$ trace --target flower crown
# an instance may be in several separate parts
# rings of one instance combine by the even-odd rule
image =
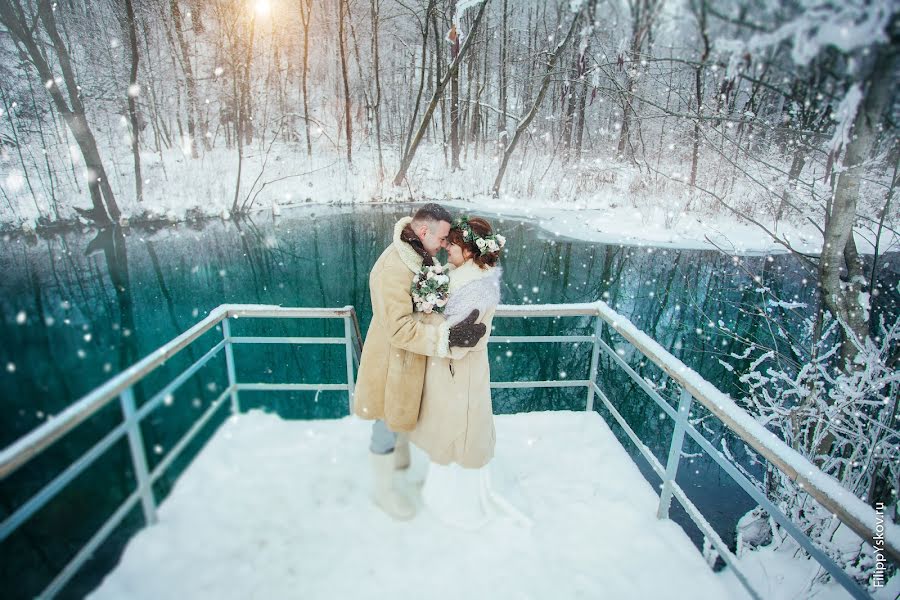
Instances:
[[[481,256],[498,251],[504,247],[506,241],[505,237],[497,233],[483,237],[478,235],[473,229],[470,224],[467,216],[463,216],[456,219],[453,224],[453,228],[461,230],[464,242],[475,243]]]

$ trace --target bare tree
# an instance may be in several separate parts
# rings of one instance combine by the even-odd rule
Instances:
[[[308,156],[312,155],[310,128],[309,108],[307,82],[308,82],[309,58],[309,39],[312,4],[312,0],[299,0],[300,15],[303,29],[303,48],[302,72],[301,81],[302,81],[303,115],[305,127],[307,151]]]
[[[371,0],[372,51],[372,56],[375,88],[374,93],[374,99],[372,107],[374,114],[378,160],[378,167],[379,181],[383,180],[384,176],[384,167],[382,147],[381,119],[380,115],[381,109],[381,94],[379,48],[379,39],[378,35],[380,19],[380,0]],[[428,27],[427,15],[426,14],[425,25],[426,31]]]
[[[472,43],[490,0],[484,0],[472,26],[472,30],[463,44],[458,55],[450,65],[446,74],[435,89],[428,107],[424,114],[418,130],[401,161],[400,167],[393,181],[394,186],[400,186],[406,177],[406,173],[413,159],[419,144],[423,138],[435,109],[447,85],[454,74],[458,69],[461,61]]]
[[[537,114],[547,92],[553,72],[563,50],[573,37],[581,17],[585,9],[581,8],[574,14],[566,36],[559,42],[548,58],[546,69],[538,93],[529,110],[520,121],[512,138],[506,148],[496,177],[492,188],[494,196],[498,196],[509,160],[519,140]]]
[[[697,22],[698,33],[702,42],[702,50],[698,64],[694,68],[694,78],[695,82],[694,95],[695,108],[697,117],[694,121],[692,144],[690,185],[695,187],[699,159],[700,129],[703,110],[703,84],[704,70],[711,51],[711,47],[707,24],[708,14],[708,0],[691,0],[690,6]]]
[[[503,0],[501,29],[499,51],[499,103],[498,126],[498,133],[501,141],[505,142],[506,132],[506,118],[508,98],[507,84],[507,71],[509,35],[508,16],[509,16],[508,5],[508,0]]]
[[[179,0],[170,0],[170,5],[174,28],[180,51],[181,65],[186,79],[188,103],[188,118],[187,116],[190,154],[192,158],[198,158],[197,139],[197,130],[196,123],[198,111],[196,84],[191,63],[189,49],[183,31],[184,27],[180,8]]]
[[[347,64],[344,27],[345,13],[345,0],[338,0],[338,40],[341,70],[343,83],[345,118],[345,129],[347,141],[347,157],[348,163],[352,163],[352,133],[351,100],[349,86],[349,80]]]
[[[94,135],[88,123],[69,51],[59,32],[56,21],[54,5],[48,0],[40,0],[36,7],[37,14],[27,14],[20,0],[0,0],[0,21],[7,29],[17,44],[21,45],[40,76],[57,110],[73,135],[84,159],[93,208],[89,211],[78,212],[100,224],[108,224],[119,219],[120,213],[101,158]],[[42,50],[45,44],[40,34],[39,23],[47,35],[62,74],[62,82],[58,81]],[[59,83],[65,84],[68,100],[64,95]]]
[[[635,111],[634,107],[635,99],[634,93],[642,58],[643,50],[649,39],[656,19],[663,4],[663,0],[628,0],[628,4],[632,28],[629,51],[627,59],[620,55],[619,60],[620,69],[624,71],[626,81],[624,91],[621,96],[622,114],[620,133],[617,149],[619,155],[633,158],[630,142],[630,134]]]
[[[452,71],[450,81],[450,134],[451,156],[451,170],[456,172],[460,167],[459,159],[460,149],[460,118],[459,95],[459,74],[458,69]],[[456,8],[457,0],[450,0],[451,27],[448,37],[450,44],[450,52],[451,62],[455,62],[460,55],[460,32],[457,24],[460,20]]]
[[[135,179],[135,190],[137,202],[143,202],[143,185],[141,169],[139,137],[141,129],[138,120],[136,104],[136,99],[140,92],[140,88],[137,81],[139,62],[139,54],[137,42],[136,21],[132,0],[124,0],[126,11],[126,16],[131,57],[129,84],[127,95],[128,110],[131,127],[131,137]]]

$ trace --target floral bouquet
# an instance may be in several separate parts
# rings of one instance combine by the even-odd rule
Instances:
[[[449,278],[443,266],[438,264],[433,266],[423,265],[419,273],[415,274],[411,287],[411,293],[415,310],[425,313],[437,312],[442,313],[448,300]]]

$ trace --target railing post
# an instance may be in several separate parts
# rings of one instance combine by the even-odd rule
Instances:
[[[346,359],[347,373],[348,397],[348,406],[349,414],[353,415],[354,395],[354,391],[355,385],[353,369],[354,354],[353,341],[353,324],[349,316],[344,317]]]
[[[157,523],[156,507],[147,464],[140,424],[137,420],[133,388],[128,387],[120,395],[120,400],[126,427],[132,460],[146,523],[150,525]]]
[[[593,338],[593,345],[588,388],[586,406],[586,412],[592,412],[594,399],[594,386],[593,385],[596,381],[598,369],[599,357],[599,339],[602,325],[602,321],[599,314],[594,316],[595,324]]]
[[[228,315],[226,315],[222,322],[223,330],[223,335],[225,342],[225,351],[227,372],[231,401],[231,411],[233,415],[239,414],[240,409],[238,392],[236,388],[236,380],[235,367],[230,332],[230,324]]]
[[[685,426],[693,400],[692,396],[686,389],[682,388],[675,420],[675,424],[666,467],[665,478],[660,495],[660,501],[657,514],[658,519],[668,519],[672,495],[672,487],[675,481],[680,461],[685,431]]]

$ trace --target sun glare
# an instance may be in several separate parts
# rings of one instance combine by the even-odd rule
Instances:
[[[271,11],[271,5],[269,0],[256,0],[254,5],[256,14],[260,16],[264,16],[268,15]]]

